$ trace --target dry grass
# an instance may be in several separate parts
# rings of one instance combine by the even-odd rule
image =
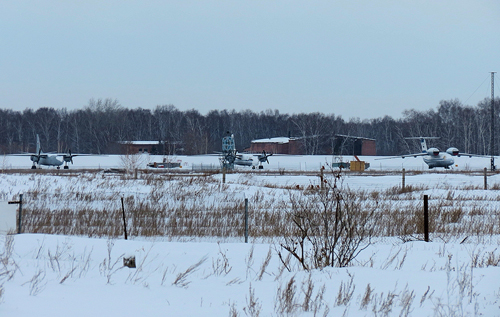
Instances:
[[[138,179],[122,175],[110,175],[96,173],[64,174],[70,182],[59,182],[56,177],[47,173],[30,174],[30,190],[24,193],[23,220],[23,232],[88,236],[93,237],[119,237],[123,235],[123,224],[120,200],[123,196],[129,236],[206,237],[244,237],[244,192],[251,190],[251,194],[245,194],[249,201],[249,237],[254,238],[265,238],[282,237],[293,229],[286,211],[290,208],[289,191],[301,195],[314,195],[322,190],[315,183],[308,185],[289,183],[281,185],[271,184],[250,174],[242,175],[231,183],[221,184],[219,175],[187,175],[140,173]],[[370,210],[376,207],[378,221],[373,234],[377,236],[417,236],[423,233],[423,194],[432,191],[430,206],[430,227],[432,236],[447,239],[452,236],[468,236],[500,234],[500,199],[495,195],[490,195],[478,186],[466,185],[452,189],[449,185],[433,188],[421,185],[407,185],[403,190],[398,184],[385,190],[359,190],[354,192],[344,188],[348,195],[354,195],[363,209]],[[13,193],[2,191],[1,195],[12,199]]]

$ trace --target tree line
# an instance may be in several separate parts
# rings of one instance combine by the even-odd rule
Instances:
[[[413,153],[419,149],[416,141],[404,139],[413,136],[441,137],[430,144],[443,150],[451,146],[456,147],[462,152],[490,155],[491,123],[491,100],[486,98],[475,106],[464,105],[459,99],[441,101],[436,108],[425,111],[405,110],[401,118],[395,119],[389,116],[366,120],[357,118],[346,120],[337,115],[320,113],[283,114],[276,110],[267,110],[262,112],[226,110],[211,110],[205,115],[194,109],[180,112],[174,105],[158,105],[154,110],[138,108],[132,109],[123,108],[116,99],[91,99],[83,109],[71,110],[45,107],[34,110],[29,108],[23,111],[0,109],[0,152],[4,154],[35,151],[36,137],[38,133],[44,151],[104,154],[119,153],[118,142],[138,140],[161,141],[167,144],[177,144],[176,153],[164,153],[192,155],[213,153],[221,150],[221,139],[228,130],[234,134],[237,148],[240,152],[249,147],[253,139],[289,136],[300,138],[305,154],[349,154],[349,149],[344,153],[334,153],[335,135],[341,134],[376,139],[377,155],[393,155]],[[500,130],[499,116],[500,98],[495,98],[495,144]]]

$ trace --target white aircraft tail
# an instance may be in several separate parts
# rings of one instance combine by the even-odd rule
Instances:
[[[419,139],[421,144],[421,152],[423,153],[427,153],[428,150],[426,142],[426,139],[439,139],[439,137],[408,137],[404,139]]]
[[[37,135],[37,139],[36,148],[36,154],[40,154],[41,152],[41,147],[38,133]]]
[[[427,153],[427,149],[426,140],[424,138],[420,138],[421,145],[422,151],[422,153]]]

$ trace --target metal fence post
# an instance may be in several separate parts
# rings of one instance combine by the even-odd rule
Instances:
[[[9,201],[8,204],[17,204],[19,205],[18,212],[18,218],[17,229],[17,233],[20,234],[22,233],[22,202],[23,194],[20,194],[20,197],[18,201]]]
[[[485,166],[484,171],[484,190],[487,190],[487,169]]]
[[[124,237],[126,241],[127,239],[127,230],[126,221],[124,205],[124,201],[123,197],[121,197],[122,213],[123,217],[124,231]]]
[[[18,225],[18,234],[21,234],[22,232],[22,204],[23,194],[20,194],[19,205]]]
[[[427,242],[429,242],[429,224],[428,205],[428,195],[424,195],[424,240]]]
[[[248,198],[245,198],[245,243],[248,243]]]
[[[402,191],[406,190],[405,189],[405,168],[403,168],[402,171]]]
[[[323,165],[320,169],[320,188],[323,192],[325,186],[324,185],[324,168]]]

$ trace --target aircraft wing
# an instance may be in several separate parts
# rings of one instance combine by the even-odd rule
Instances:
[[[69,153],[56,153],[53,155],[60,156],[103,156],[99,154],[85,154],[73,153],[67,154]]]
[[[8,154],[6,155],[13,156],[39,156],[41,158],[47,158],[48,156],[48,154],[44,153],[43,154],[29,153],[26,153],[22,154]]]
[[[462,156],[475,157],[490,158],[492,156],[490,155],[481,155],[477,154],[463,153],[458,153],[457,155],[458,157]]]
[[[376,158],[375,160],[380,160],[389,159],[398,158],[415,157],[415,158],[421,156],[426,156],[429,154],[425,153],[417,153],[413,154],[409,154],[396,156],[392,156],[380,158]]]

